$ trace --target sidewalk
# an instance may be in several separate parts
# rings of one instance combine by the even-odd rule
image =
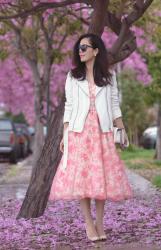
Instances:
[[[94,245],[87,240],[84,228],[84,222],[80,210],[79,201],[73,201],[70,202],[66,201],[49,202],[43,216],[35,219],[27,220],[21,219],[17,221],[15,219],[20,207],[27,188],[31,173],[31,158],[29,158],[15,166],[4,177],[0,179],[0,199],[1,203],[0,224],[0,249],[9,250],[37,249],[66,250],[83,249],[90,250],[98,248],[102,250],[108,249],[113,250],[145,250],[143,249],[157,250],[161,250],[161,192],[153,187],[149,181],[127,169],[126,169],[128,177],[133,189],[135,197],[133,199],[124,201],[119,203],[110,202],[106,202],[105,211],[104,225],[106,229],[107,238],[107,242],[100,242]],[[92,200],[92,213],[95,214],[94,205]]]
[[[7,199],[16,199],[21,200],[23,199],[27,189],[31,174],[32,167],[30,163],[31,163],[32,156],[29,156],[28,158],[20,162],[18,162],[18,164],[13,165],[6,171],[5,175],[0,178],[0,202],[2,202],[6,200]]]
[[[32,156],[29,156],[28,158],[22,161],[15,165],[13,165],[11,169],[9,169],[6,175],[0,178],[0,201],[5,200],[3,199],[17,198],[18,200],[22,200],[24,196],[30,179],[32,168]],[[135,197],[149,198],[154,195],[161,194],[161,191],[153,186],[150,181],[149,181],[141,176],[126,168],[126,172],[130,183],[134,192]],[[3,192],[3,198],[1,195]]]

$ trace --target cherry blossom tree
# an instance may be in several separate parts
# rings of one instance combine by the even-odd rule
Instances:
[[[9,48],[9,52],[15,50],[16,50],[16,58],[18,53],[24,60],[23,64],[27,64],[30,69],[30,78],[33,83],[34,103],[35,122],[34,122],[36,130],[34,142],[34,148],[33,165],[34,167],[40,156],[44,142],[43,125],[49,122],[49,118],[56,102],[56,101],[53,97],[53,103],[49,97],[50,89],[50,81],[53,81],[52,90],[55,91],[55,85],[52,76],[54,76],[54,63],[59,64],[62,58],[64,61],[61,66],[65,74],[65,70],[68,65],[68,61],[66,61],[66,55],[68,54],[67,45],[64,53],[62,47],[65,46],[66,38],[75,31],[75,29],[79,30],[79,22],[72,19],[70,20],[65,17],[66,13],[65,8],[56,13],[53,11],[46,11],[22,18],[3,20],[3,32],[6,32],[4,37],[8,38]],[[12,12],[17,11],[17,7],[22,8],[33,7],[32,1],[27,3],[22,1],[18,5],[11,3]],[[47,100],[48,98],[51,110],[47,109],[47,117],[44,109],[46,106]],[[10,8],[6,10],[2,8],[1,13],[10,11]],[[59,90],[57,85],[57,89]],[[32,105],[33,100],[31,102]]]
[[[15,23],[20,22],[22,26],[26,22],[28,15],[37,16],[40,23],[41,30],[45,38],[46,30],[43,13],[47,10],[53,10],[54,13],[61,13],[60,8],[65,7],[66,15],[74,17],[83,23],[88,25],[87,32],[92,32],[101,36],[106,26],[114,32],[117,37],[108,52],[108,58],[111,65],[127,58],[136,48],[136,38],[134,32],[130,29],[134,22],[138,20],[145,12],[152,2],[152,0],[141,1],[137,0],[136,1],[130,0],[125,1],[117,0],[113,1],[107,0],[94,1],[88,0],[75,1],[77,0],[65,0],[63,1],[52,1],[40,2],[34,1],[32,7],[30,2],[22,1],[23,5],[19,6],[16,1],[8,3],[7,7],[2,5],[1,8],[2,9],[0,19],[5,21],[15,32],[17,39],[17,44],[22,54],[29,64],[33,73],[39,80],[34,82],[36,84],[35,88],[38,93],[40,92],[39,86],[41,85],[41,78],[38,78],[37,69],[35,66],[35,59],[37,59],[33,47],[35,40],[37,43],[37,38],[34,31],[32,43],[28,44],[24,43],[24,37],[20,36],[22,34],[18,25],[18,30]],[[47,203],[51,185],[55,172],[62,155],[59,149],[59,144],[62,137],[62,117],[64,106],[64,95],[59,105],[56,109],[53,115],[50,116],[50,121],[49,132],[40,156],[36,163],[25,198],[19,213],[18,217],[36,217],[42,215]],[[45,64],[51,67],[50,61],[51,45],[50,43],[46,48],[46,56],[48,54],[47,60],[49,60],[49,64]],[[37,110],[40,115],[41,103],[40,98],[42,94],[37,95]],[[85,19],[82,14],[82,8],[86,17]],[[46,86],[45,84],[41,86],[44,91]],[[48,44],[46,39],[43,44]],[[27,53],[23,50],[27,48]]]

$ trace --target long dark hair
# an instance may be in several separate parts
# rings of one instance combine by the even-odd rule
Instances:
[[[88,33],[80,36],[78,40],[76,42],[73,49],[73,54],[72,63],[74,67],[75,68],[71,69],[71,75],[75,78],[79,80],[84,80],[86,77],[86,67],[85,62],[81,62],[79,54],[79,47],[80,41],[84,38],[88,38],[91,45],[92,45],[93,49],[98,48],[99,51],[96,56],[94,65],[93,70],[95,84],[98,86],[105,86],[108,84],[110,84],[111,74],[109,71],[109,65],[107,55],[107,51],[105,45],[103,41],[98,35],[92,33]]]

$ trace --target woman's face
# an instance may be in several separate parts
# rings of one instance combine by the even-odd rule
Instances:
[[[92,47],[88,47],[87,46],[86,51],[81,51],[83,50],[79,49],[79,54],[81,62],[87,62],[94,59],[96,56],[98,52],[98,51],[97,47],[96,49],[93,49],[91,44],[88,38],[84,38],[80,41],[80,45],[87,45]]]

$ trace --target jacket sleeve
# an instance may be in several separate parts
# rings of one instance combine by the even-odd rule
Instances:
[[[66,99],[64,109],[63,123],[68,122],[69,122],[71,116],[72,110],[72,83],[71,74],[72,73],[68,72],[65,84],[65,95]]]
[[[117,84],[116,75],[115,71],[113,69],[112,74],[112,80],[111,95],[112,111],[112,116],[114,121],[117,118],[122,116],[122,113],[120,108],[119,99],[119,93]]]

